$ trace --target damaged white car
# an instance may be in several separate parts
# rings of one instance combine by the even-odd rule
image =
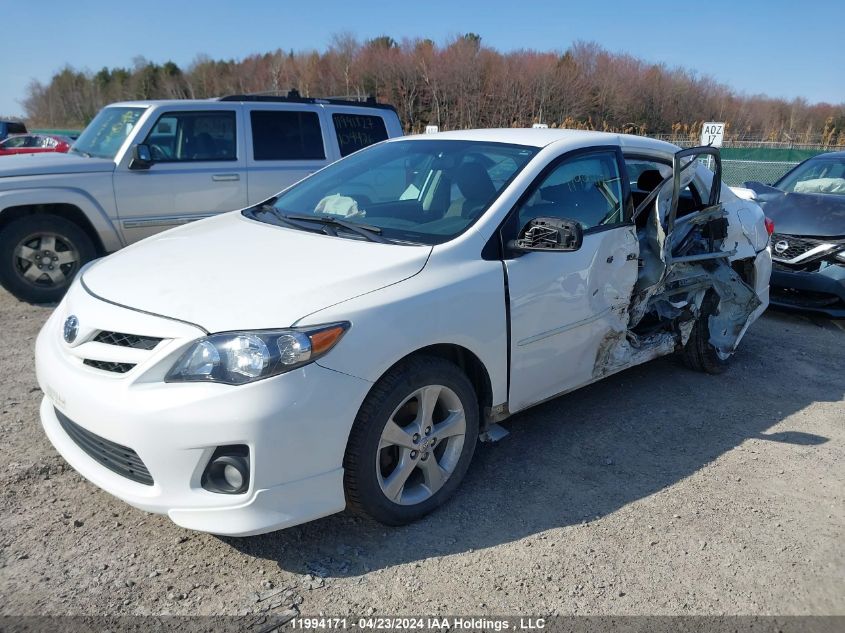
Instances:
[[[67,461],[90,481],[140,509],[167,514],[180,526],[221,534],[249,536],[322,517],[350,506],[388,524],[404,524],[431,512],[452,494],[468,469],[477,441],[501,436],[500,420],[528,407],[653,358],[676,352],[694,369],[721,373],[749,326],[766,308],[771,267],[766,220],[755,202],[739,199],[721,183],[718,151],[708,148],[686,149],[636,136],[548,129],[451,132],[382,142],[333,164],[260,205],[177,228],[132,246],[84,268],[40,334],[36,350],[38,380],[45,394],[40,413],[46,434]],[[709,154],[713,172],[695,158]]]

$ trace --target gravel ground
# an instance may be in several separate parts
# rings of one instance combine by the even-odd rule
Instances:
[[[36,410],[41,397],[33,373],[32,346],[49,309],[22,304],[0,290],[0,438],[0,614],[248,614],[259,611],[338,615],[395,614],[845,614],[845,353],[845,335],[840,324],[770,313],[753,326],[727,374],[715,377],[687,371],[668,358],[652,362],[523,413],[506,422],[512,434],[497,445],[480,445],[468,476],[456,497],[439,512],[412,526],[395,530],[345,513],[273,534],[245,539],[222,538],[180,529],[163,517],[137,511],[94,487],[64,464],[40,429]]]

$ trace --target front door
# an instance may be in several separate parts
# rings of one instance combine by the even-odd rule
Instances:
[[[161,113],[143,143],[149,146],[154,163],[148,169],[134,170],[122,167],[115,171],[114,186],[121,229],[128,244],[165,229],[208,216],[245,207],[247,202],[244,152],[239,137],[239,114],[235,109],[199,111],[175,111]]]
[[[529,190],[503,226],[502,240],[505,245],[530,220],[537,217],[556,217],[578,221],[584,230],[583,244],[576,252],[536,252],[506,255],[505,263],[508,283],[511,325],[511,375],[509,399],[510,412],[515,412],[542,400],[591,382],[597,375],[597,363],[604,348],[626,333],[627,311],[637,274],[638,245],[635,228],[630,221],[629,187],[620,178],[620,154],[613,148],[575,152],[558,159]]]

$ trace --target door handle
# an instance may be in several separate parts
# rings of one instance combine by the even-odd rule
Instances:
[[[214,182],[229,181],[238,181],[240,178],[238,174],[215,174],[211,177]]]

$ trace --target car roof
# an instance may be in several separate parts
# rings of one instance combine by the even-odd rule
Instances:
[[[675,153],[680,147],[667,142],[640,136],[626,134],[559,128],[494,128],[487,129],[459,130],[395,138],[391,142],[402,140],[430,140],[434,139],[491,142],[530,146],[541,148],[556,143],[578,147],[588,146],[592,144],[605,145],[618,145],[628,148],[657,151],[664,153]]]

